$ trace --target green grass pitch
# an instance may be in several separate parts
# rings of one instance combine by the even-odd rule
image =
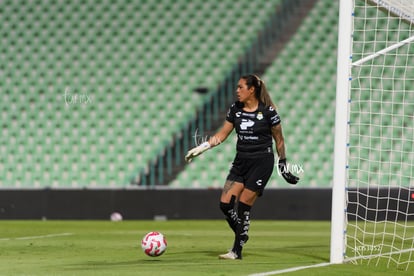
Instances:
[[[245,246],[243,260],[219,260],[218,255],[226,252],[232,246],[233,236],[224,220],[202,220],[140,221],[117,222],[103,221],[0,221],[0,275],[180,275],[248,275],[305,266],[310,266],[329,262],[330,222],[320,221],[251,221],[250,240]],[[345,264],[310,268],[288,273],[292,275],[385,275],[393,274],[412,275],[413,267],[404,272],[396,268],[387,268],[383,265],[365,265]],[[141,251],[140,240],[148,231],[160,231],[165,235],[168,243],[167,251],[161,257],[148,257]]]

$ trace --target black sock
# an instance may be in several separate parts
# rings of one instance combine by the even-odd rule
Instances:
[[[234,207],[235,197],[232,197],[229,203],[226,203],[220,202],[220,208],[224,214],[227,222],[234,233],[236,233],[236,229],[238,222],[238,218],[237,213],[234,209]]]
[[[241,260],[241,258],[242,254],[241,254],[244,244],[247,242],[248,238],[248,232],[250,224],[250,214],[251,206],[245,204],[241,202],[239,202],[238,207],[238,212],[239,222],[237,225],[236,229],[235,240],[232,251],[236,253]]]

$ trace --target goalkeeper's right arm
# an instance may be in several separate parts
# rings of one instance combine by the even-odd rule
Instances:
[[[188,163],[192,161],[192,159],[198,156],[207,150],[218,145],[227,139],[227,138],[233,129],[233,124],[227,121],[225,121],[222,128],[213,136],[207,141],[192,149],[188,151],[185,157],[185,161]]]

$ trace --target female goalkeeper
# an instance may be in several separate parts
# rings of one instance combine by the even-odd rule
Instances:
[[[242,248],[247,241],[250,221],[250,211],[257,198],[261,196],[266,185],[272,174],[275,161],[272,144],[272,137],[275,141],[278,158],[278,169],[285,180],[291,184],[296,184],[299,179],[287,170],[284,140],[281,121],[264,83],[257,75],[246,75],[239,79],[237,87],[237,100],[228,110],[224,124],[220,130],[207,141],[189,151],[184,158],[189,162],[195,157],[207,150],[218,145],[226,139],[235,127],[237,135],[237,152],[226,180],[220,199],[220,207],[229,225],[235,234],[233,248],[227,253],[219,256],[220,259],[242,259]]]

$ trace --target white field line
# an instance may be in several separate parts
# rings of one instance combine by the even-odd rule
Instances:
[[[311,268],[322,267],[327,266],[332,264],[330,263],[321,263],[319,264],[312,265],[306,266],[302,266],[289,268],[281,270],[278,270],[260,273],[252,274],[248,275],[250,276],[264,276],[275,275],[279,274],[292,272],[302,270]]]
[[[69,236],[74,234],[72,233],[58,233],[56,234],[52,234],[36,236],[27,236],[23,237],[7,238],[0,238],[0,241],[20,240],[40,239],[49,238],[65,236]]]

